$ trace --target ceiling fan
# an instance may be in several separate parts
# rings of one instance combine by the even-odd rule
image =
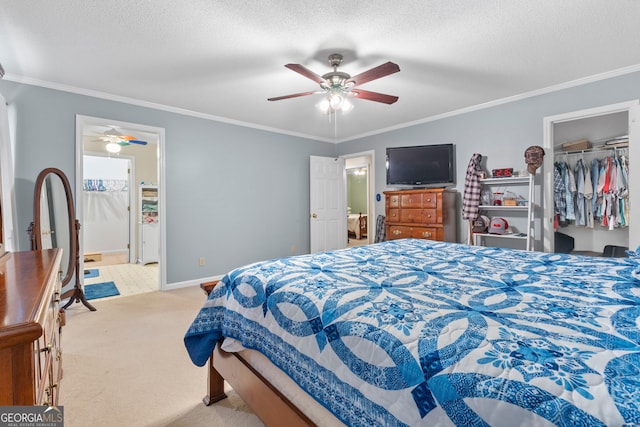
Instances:
[[[119,132],[113,127],[110,130],[104,131],[102,135],[98,136],[97,140],[93,141],[100,141],[105,143],[105,149],[110,153],[119,153],[123,146],[127,146],[132,144],[143,145],[143,146],[148,144],[147,141],[140,140],[133,136],[129,135],[124,135]]]
[[[115,128],[111,128],[111,129],[104,132],[105,133],[97,139],[109,143],[115,143],[121,146],[125,146],[133,144],[144,145],[148,145],[147,141],[140,140],[133,136],[129,135],[124,135],[118,132]]]
[[[334,70],[321,76],[300,64],[285,64],[286,67],[314,81],[320,85],[321,90],[305,92],[270,98],[268,98],[269,102],[315,94],[326,94],[327,107],[331,110],[336,110],[340,108],[343,102],[345,97],[351,97],[389,104],[395,103],[399,98],[395,96],[360,89],[359,86],[366,83],[400,71],[399,66],[392,62],[388,62],[363,72],[352,77],[348,74],[337,70],[343,59],[341,54],[334,53],[328,56],[329,63]]]

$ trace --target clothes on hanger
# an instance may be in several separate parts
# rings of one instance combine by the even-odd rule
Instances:
[[[558,226],[565,226],[572,224],[582,227],[593,228],[597,225],[607,228],[611,230],[629,225],[628,204],[628,166],[627,157],[615,154],[606,156],[600,159],[595,158],[589,162],[585,162],[582,154],[578,153],[579,158],[575,162],[575,166],[571,167],[567,161],[567,156],[573,156],[569,154],[565,155],[564,161],[555,161],[554,166],[554,208]]]

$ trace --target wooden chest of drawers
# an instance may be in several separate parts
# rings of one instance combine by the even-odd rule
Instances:
[[[50,250],[10,253],[5,254],[0,260],[0,405],[57,405],[60,382],[62,375],[60,332],[64,315],[60,312],[59,305],[61,288],[60,277],[60,265],[62,252],[59,248]]]
[[[386,240],[405,238],[418,238],[441,241],[455,242],[457,238],[456,223],[456,190],[438,188],[436,189],[421,189],[388,191],[384,192],[385,196],[385,212]]]

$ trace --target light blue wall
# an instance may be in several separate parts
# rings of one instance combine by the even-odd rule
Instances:
[[[32,217],[33,188],[36,176],[44,167],[58,167],[75,181],[75,114],[161,127],[166,130],[167,278],[169,284],[219,275],[248,262],[289,255],[293,245],[300,254],[309,250],[308,208],[309,204],[309,155],[332,156],[375,150],[375,192],[382,193],[385,189],[385,147],[451,142],[456,144],[457,162],[457,190],[463,192],[465,169],[473,152],[483,153],[486,168],[509,167],[524,169],[523,151],[530,145],[542,145],[543,117],[640,98],[640,71],[414,126],[337,145],[288,136],[121,103],[33,86],[0,80],[0,91],[17,114],[16,142],[16,196],[20,250],[28,249],[27,227]],[[384,202],[375,202],[375,211],[369,217],[384,213]],[[458,241],[465,241],[465,227],[458,227]],[[198,266],[198,257],[206,257],[205,267]]]
[[[16,114],[15,182],[20,251],[29,249],[27,227],[33,216],[33,191],[37,174],[46,167],[56,167],[64,171],[74,187],[75,177],[75,118],[77,114],[165,128],[166,141],[166,222],[167,280],[168,284],[220,275],[249,262],[290,255],[294,246],[296,254],[309,252],[309,156],[335,156],[336,146],[331,144],[121,103],[29,85],[0,80],[0,91]],[[206,258],[206,265],[201,267],[197,264],[200,257]]]
[[[529,145],[543,145],[543,118],[549,116],[617,103],[640,99],[640,71],[620,76],[531,97],[475,111],[339,144],[338,148],[339,156],[375,149],[375,174],[374,178],[375,192],[380,194],[387,189],[385,165],[386,147],[444,143],[454,143],[456,147],[457,189],[460,195],[464,190],[464,179],[467,166],[473,153],[478,152],[483,155],[483,164],[486,170],[503,167],[512,167],[516,170],[525,170],[524,151]],[[458,221],[458,242],[467,242],[466,229],[460,214]],[[380,202],[375,202],[372,218],[380,214],[384,216],[384,196]],[[541,184],[541,177],[537,176],[537,185]]]

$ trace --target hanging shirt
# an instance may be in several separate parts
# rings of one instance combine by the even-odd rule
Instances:
[[[554,209],[555,213],[559,216],[559,220],[565,221],[566,216],[566,200],[564,196],[565,192],[565,187],[560,164],[556,162],[554,165]]]
[[[566,197],[566,164],[563,162],[559,162],[555,164],[554,177],[554,199],[556,208],[558,212],[558,226],[567,226],[568,224],[566,217],[566,204],[567,206]]]
[[[599,176],[599,163],[598,159],[593,159],[591,163],[591,179],[593,191],[592,204],[592,213],[595,218],[597,209],[597,204],[598,196],[597,191]]]
[[[565,184],[566,190],[565,194],[566,202],[566,217],[567,221],[572,221],[576,219],[575,214],[574,197],[576,190],[574,177],[572,169],[566,164],[564,169],[565,179]]]
[[[599,171],[597,186],[597,194],[596,209],[594,213],[595,218],[602,224],[604,220],[606,207],[604,190],[607,178],[606,159],[604,159],[598,163]]]
[[[579,159],[576,164],[574,171],[575,185],[576,189],[575,196],[575,204],[576,208],[575,217],[575,225],[580,226],[586,226],[586,213],[584,187],[585,178],[584,177],[584,173],[583,160]]]
[[[481,191],[481,185],[479,181],[479,174],[481,171],[480,163],[482,159],[482,155],[478,153],[474,153],[471,158],[466,171],[465,184],[462,209],[463,219],[474,220],[478,217],[479,211],[479,206]]]
[[[585,203],[586,225],[589,228],[594,228],[593,211],[593,205],[592,200],[594,195],[593,192],[593,186],[590,168],[588,164],[584,164],[584,191]]]
[[[620,196],[620,214],[624,219],[624,226],[628,226],[630,220],[628,206],[629,191],[628,186],[629,186],[628,175],[628,167],[627,160],[625,156],[620,156],[619,160],[620,168],[620,174],[617,176],[621,177]]]

